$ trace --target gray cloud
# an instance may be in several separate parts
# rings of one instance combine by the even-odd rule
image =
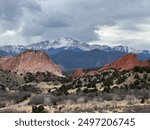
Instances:
[[[43,11],[42,10],[40,4],[39,4],[34,0],[30,1],[32,0],[23,0],[25,1],[21,1],[21,6],[27,9],[31,12],[34,13]]]
[[[65,22],[66,18],[64,17],[59,16],[61,17],[50,16],[52,17],[46,16],[44,16],[42,22],[41,19],[38,19],[39,24],[40,24],[45,27],[52,28],[58,28],[65,27],[69,26],[69,22],[68,24],[66,20]]]
[[[101,40],[98,42],[105,42],[100,39],[108,39],[107,38],[112,40],[105,41],[109,45],[115,45],[115,42],[120,42],[120,38],[126,37],[121,41],[125,41],[124,45],[129,45],[133,42],[132,46],[136,46],[142,44],[146,47],[148,46],[149,39],[147,38],[149,34],[148,29],[150,28],[145,29],[145,26],[148,26],[150,21],[150,0],[88,0],[54,0],[56,1],[48,0],[12,0],[14,1],[6,0],[0,0],[0,35],[0,44],[2,43],[4,44],[9,42],[11,38],[18,43],[18,39],[20,40],[19,43],[28,44],[32,42],[36,42],[38,40],[47,40],[54,39],[61,36],[69,36],[87,42]],[[116,35],[120,32],[125,36],[119,37],[117,35],[118,41],[115,36],[110,36],[108,30],[111,31],[108,28],[114,29],[115,27]],[[137,37],[128,39],[127,32],[131,32],[143,36],[138,42]],[[106,34],[105,36],[94,32],[98,26],[102,27]],[[11,30],[15,33],[8,33],[6,32]],[[141,39],[145,38],[146,40]]]
[[[22,14],[21,11],[22,13],[20,5],[19,0],[9,1],[11,0],[0,0],[0,19],[3,20],[10,21],[14,21],[18,20],[18,19],[21,15]]]

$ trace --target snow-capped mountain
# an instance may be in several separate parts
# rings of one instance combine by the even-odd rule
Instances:
[[[129,53],[134,53],[138,54],[141,53],[146,54],[150,54],[150,50],[139,50],[131,47],[125,46],[120,46],[122,45],[118,46],[114,46],[113,49],[117,51]]]
[[[68,38],[59,38],[55,40],[47,41],[43,41],[24,46],[20,45],[12,45],[0,46],[0,56],[13,56],[21,53],[25,51],[26,50],[31,50],[29,49],[36,50],[40,50],[45,52],[52,58],[54,62],[60,65],[61,65],[64,70],[72,70],[80,68],[90,68],[103,66],[112,62],[116,60],[121,57],[127,53],[134,52],[132,53],[137,53],[138,57],[142,60],[149,60],[150,58],[150,51],[148,50],[139,50],[125,46],[120,46],[122,45],[111,47],[106,45],[90,44],[83,42],[67,37]]]
[[[120,46],[114,46],[113,49],[117,51],[123,52],[127,52],[128,54],[129,50],[129,47],[128,46],[124,46],[118,45]]]
[[[86,43],[81,42],[68,37],[66,38],[60,37],[62,38],[55,39],[57,40],[49,41],[43,41],[38,43],[32,44],[27,46],[28,49],[45,50],[52,48],[56,49],[61,48],[67,49],[70,48],[78,48],[85,51],[90,50],[90,45],[89,45]]]
[[[75,40],[71,38],[67,37],[68,38],[59,38],[52,42],[52,47],[55,48],[66,48],[64,49],[73,48],[78,48],[82,50],[86,51],[90,49],[90,45],[89,45],[86,43]]]
[[[106,45],[91,45],[87,43],[78,41],[68,37],[66,38],[64,38],[62,37],[52,41],[42,41],[38,43],[34,43],[26,46],[18,45],[12,45],[0,46],[0,50],[6,52],[11,54],[9,55],[17,54],[29,49],[36,50],[42,50],[46,51],[52,49],[54,54],[54,51],[59,52],[55,50],[71,50],[78,49],[84,51],[90,51],[95,49],[102,50],[107,52],[116,51],[128,53],[132,52],[135,53],[139,53],[150,54],[150,51],[148,50],[139,50],[132,48],[131,48],[127,46],[118,46],[110,47]]]
[[[51,43],[48,41],[42,41],[40,42],[31,44],[27,46],[26,45],[26,49],[39,50],[44,50],[50,48],[52,46],[48,45]]]
[[[2,50],[6,52],[14,52],[18,53],[22,50],[26,49],[26,47],[21,45],[5,45],[7,46],[2,46],[1,45],[0,50]]]

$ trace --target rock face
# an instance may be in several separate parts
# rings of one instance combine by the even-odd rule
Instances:
[[[105,65],[101,70],[107,70],[111,68],[113,68],[119,70],[129,70],[134,68],[135,67],[143,67],[150,66],[148,61],[139,61],[136,54],[129,53],[131,54],[128,54],[115,61],[110,64]]]
[[[85,75],[85,73],[82,69],[78,69],[74,72],[73,77],[81,77]]]
[[[99,73],[98,71],[94,70],[89,72],[85,75],[95,75]]]
[[[0,64],[4,63],[6,61],[12,57],[7,56],[3,56],[1,57],[0,58]]]
[[[5,70],[10,70],[14,72],[23,73],[32,72],[30,73],[35,73],[39,71],[40,72],[45,72],[47,71],[52,73],[56,75],[62,75],[61,72],[60,66],[55,64],[49,57],[46,53],[39,51],[35,51],[30,50],[26,51],[20,54],[13,57],[1,57],[0,60],[0,69]]]

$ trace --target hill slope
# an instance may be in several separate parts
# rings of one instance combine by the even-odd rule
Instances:
[[[137,55],[135,54],[129,53],[131,54],[128,54],[111,63],[112,64],[105,65],[102,69],[102,70],[106,70],[112,68],[119,70],[129,70],[134,68],[135,67],[148,67],[149,66],[149,62],[147,61],[142,61],[138,60]]]
[[[1,57],[0,61],[0,65],[2,70],[8,70],[15,71],[19,73],[26,73],[28,72],[35,73],[39,71],[40,72],[45,72],[47,71],[57,75],[61,75],[61,71],[60,67],[53,62],[46,53],[39,51],[35,51],[30,50],[26,51],[20,54],[13,57]]]

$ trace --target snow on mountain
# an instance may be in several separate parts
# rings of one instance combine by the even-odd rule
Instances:
[[[150,54],[150,51],[148,50],[139,50],[126,46],[119,45],[119,46],[110,47],[106,45],[91,45],[84,42],[81,42],[77,40],[71,39],[73,38],[68,37],[64,38],[62,37],[55,40],[51,41],[43,41],[36,43],[31,44],[26,46],[18,45],[12,45],[0,46],[0,50],[2,50],[9,53],[15,53],[13,54],[21,53],[22,51],[30,49],[35,50],[40,50],[57,49],[62,48],[66,50],[69,49],[79,49],[84,51],[88,51],[92,50],[97,49],[109,52],[110,51],[118,51],[128,53],[132,52],[135,53],[139,53]]]
[[[91,46],[86,43],[81,42],[68,37],[66,38],[59,38],[52,42],[52,47],[55,48],[62,48],[62,47],[67,49],[70,48],[80,48],[80,49],[85,51],[89,50],[90,47]]]
[[[26,47],[21,45],[7,45],[3,46],[0,46],[0,50],[2,50],[9,53],[11,52],[12,53],[19,53],[24,50],[26,49]]]
[[[50,42],[48,41],[42,41],[40,42],[31,44],[25,47],[28,49],[37,50],[44,50],[49,48],[49,47]],[[51,47],[51,46],[50,45],[50,47]]]
[[[129,50],[129,47],[128,46],[124,46],[118,45],[120,46],[114,46],[113,49],[117,51],[123,52],[127,52],[128,54]]]
[[[31,44],[27,46],[27,49],[40,50],[45,50],[51,48],[56,48],[54,49],[61,48],[66,48],[64,49],[73,48],[80,48],[82,50],[89,50],[90,47],[91,46],[86,43],[81,42],[68,37],[66,38],[60,37],[62,38],[55,39],[57,40],[49,41],[44,41],[37,43]]]
[[[113,49],[117,51],[129,53],[132,53],[130,52],[134,53],[139,54],[137,53],[150,54],[150,51],[148,50],[139,50],[131,47],[119,45],[120,46],[114,46]]]
[[[142,50],[139,50],[134,48],[128,47],[128,52],[138,53],[142,53]]]
[[[59,38],[53,41],[52,44],[53,42],[53,47],[56,48],[67,47],[71,47],[69,46],[73,47],[77,46],[82,43],[80,43],[80,42],[71,38],[66,37],[68,38],[61,38],[63,37]]]
[[[95,49],[107,51],[110,51],[111,48],[109,46],[105,45],[99,45],[93,44],[95,45],[90,45],[89,48],[89,50],[94,50]]]

